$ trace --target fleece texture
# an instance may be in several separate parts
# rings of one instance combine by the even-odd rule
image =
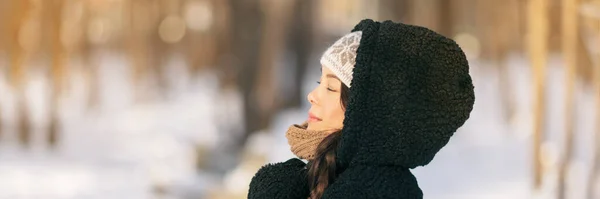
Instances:
[[[345,117],[341,140],[336,157],[339,173],[336,181],[325,190],[323,199],[388,198],[417,199],[423,198],[423,194],[410,169],[430,163],[438,151],[447,144],[451,137],[468,119],[475,100],[474,91],[467,60],[462,50],[454,41],[426,28],[387,21],[380,22],[367,19],[360,22],[351,32],[362,31],[362,36],[357,54]],[[294,193],[308,193],[308,190],[300,190],[308,186],[281,180],[287,176],[297,176],[304,171],[290,170],[273,177],[274,174],[257,173],[253,181],[270,182],[251,184],[249,198],[289,198],[290,194],[297,198],[305,199],[309,195],[281,193],[291,186],[298,188]],[[259,196],[252,190],[263,190],[270,193]],[[278,183],[279,190],[275,190],[272,183]],[[281,171],[286,169],[269,168],[276,171]]]
[[[285,162],[265,165],[256,173],[250,184],[250,186],[248,198],[255,199],[294,199],[299,198],[305,199],[309,197],[309,189],[307,181],[307,169],[305,168],[306,164],[302,161],[296,158],[294,158]]]

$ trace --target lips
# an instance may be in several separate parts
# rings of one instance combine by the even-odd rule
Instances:
[[[322,121],[322,119],[318,117],[311,113],[309,113],[308,122],[315,122]]]

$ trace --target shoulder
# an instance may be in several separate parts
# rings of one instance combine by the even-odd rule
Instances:
[[[250,183],[248,195],[248,199],[286,198],[290,199],[299,198],[308,198],[307,170],[304,167],[305,164],[301,161],[297,159],[291,159],[287,161],[280,163],[266,165],[259,169],[252,179]]]
[[[256,173],[254,177],[255,180],[260,180],[266,178],[277,178],[281,176],[287,176],[285,177],[296,176],[304,176],[306,171],[304,163],[297,159],[290,159],[289,161],[265,165],[260,168]]]
[[[396,167],[374,166],[358,165],[349,168],[341,174],[334,184],[327,188],[324,198],[326,199],[349,198],[375,198],[379,199],[388,198],[417,199],[423,199],[423,193],[419,187],[416,179],[409,169]]]

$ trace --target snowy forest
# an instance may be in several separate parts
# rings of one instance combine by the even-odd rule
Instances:
[[[300,123],[306,119],[309,106],[306,96],[320,76],[319,58],[325,49],[362,19],[388,20],[427,27],[455,40],[467,54],[476,94],[475,107],[468,121],[439,153],[430,165],[413,169],[426,198],[437,199],[596,199],[600,198],[600,0],[0,0],[0,199],[73,199],[77,198],[170,199],[226,199],[246,198],[250,180],[261,165],[284,161],[293,157],[284,134],[289,125]]]

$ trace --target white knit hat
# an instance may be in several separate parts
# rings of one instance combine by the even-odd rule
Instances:
[[[362,33],[361,31],[357,31],[345,35],[339,39],[331,46],[325,51],[320,60],[320,63],[324,66],[330,69],[346,86],[350,88],[351,83],[352,79],[353,69],[355,65],[356,61],[357,49],[360,43]]]

